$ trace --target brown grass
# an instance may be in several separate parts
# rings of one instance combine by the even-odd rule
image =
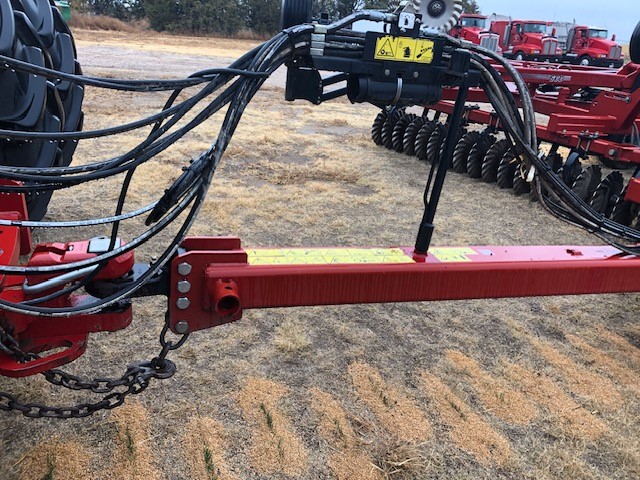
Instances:
[[[425,372],[421,376],[422,386],[426,395],[430,398],[432,410],[437,414],[450,430],[449,434],[453,442],[462,450],[474,456],[479,463],[486,465],[494,463],[502,467],[512,461],[512,452],[508,441],[499,433],[495,430],[465,403],[446,385],[438,378]]]
[[[638,369],[640,369],[640,349],[633,345],[625,338],[606,329],[603,325],[598,325],[597,330],[599,337],[615,346],[619,354],[628,359]]]
[[[537,413],[535,407],[526,399],[524,394],[509,387],[505,382],[481,369],[477,362],[458,351],[447,350],[446,357],[458,370],[464,374],[475,390],[480,400],[489,413],[508,422],[523,425],[530,423]]]
[[[233,480],[239,478],[230,473],[226,464],[225,453],[226,442],[224,438],[224,431],[221,424],[208,417],[193,417],[186,426],[183,441],[183,453],[190,470],[189,478],[195,480]]]
[[[142,405],[132,402],[126,404],[112,413],[112,419],[117,429],[117,439],[112,461],[111,471],[115,478],[126,480],[153,480],[162,478],[161,474],[154,465],[153,444],[153,439],[149,437],[149,422],[148,411]]]
[[[241,391],[236,394],[236,398],[242,410],[243,418],[252,425],[252,440],[251,457],[254,468],[263,474],[269,474],[280,472],[293,477],[300,476],[307,470],[308,454],[302,442],[295,432],[290,420],[285,415],[278,406],[279,401],[289,392],[284,385],[268,380],[256,378],[248,378]]]
[[[637,373],[619,363],[603,351],[594,347],[576,335],[568,334],[566,337],[572,345],[580,351],[585,359],[586,363],[595,367],[612,378],[617,383],[631,388],[637,392],[640,391],[640,380]]]
[[[419,442],[429,439],[432,435],[431,425],[427,417],[405,391],[399,387],[393,386],[384,380],[378,371],[368,364],[357,362],[351,364],[348,370],[353,384],[359,397],[376,416],[380,421],[384,428],[401,440]]]
[[[337,480],[374,480],[382,477],[381,472],[375,468],[370,457],[362,450],[361,446],[342,406],[330,395],[314,387],[311,391],[311,405],[318,419],[318,434],[328,443],[330,450],[328,464]]]
[[[543,374],[534,372],[522,366],[514,364],[505,364],[504,373],[520,391],[531,400],[549,411],[557,420],[564,434],[570,437],[593,440],[599,438],[608,430],[605,424],[592,413],[583,408],[574,401],[557,385],[549,378]]]
[[[41,443],[29,452],[20,463],[21,473],[20,480],[87,480],[92,478],[91,473],[92,458],[83,445],[76,441],[62,441],[56,439]]]
[[[288,354],[301,352],[309,348],[312,343],[305,326],[302,322],[296,321],[293,319],[287,318],[276,330],[276,334],[273,343],[280,350]]]
[[[622,397],[614,384],[607,378],[594,372],[592,368],[579,365],[571,359],[554,348],[547,342],[531,338],[531,342],[541,356],[555,368],[557,375],[565,379],[574,393],[592,401],[605,408],[610,409],[615,409],[620,407],[623,403]]]
[[[139,21],[125,22],[112,17],[101,15],[95,15],[76,12],[74,11],[69,25],[75,29],[101,30],[108,31],[114,31],[130,33],[139,33],[147,30],[149,26],[146,20]]]

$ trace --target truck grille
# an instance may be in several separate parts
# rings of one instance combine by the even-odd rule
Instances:
[[[484,48],[493,52],[497,52],[499,40],[499,35],[491,33],[488,33],[479,35],[480,41],[480,46]]]
[[[613,59],[617,59],[616,60],[620,58],[622,50],[621,46],[615,46],[610,49],[609,58]]]
[[[542,40],[542,54],[545,55],[555,55],[558,45],[558,40],[554,38],[548,38]]]

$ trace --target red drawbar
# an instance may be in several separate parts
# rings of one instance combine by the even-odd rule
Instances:
[[[176,324],[181,322],[180,333],[207,328],[240,319],[243,309],[321,305],[423,301],[630,292],[640,292],[640,258],[625,256],[617,249],[607,246],[571,247],[567,246],[501,247],[491,246],[458,248],[434,247],[427,256],[415,255],[412,248],[247,249],[241,248],[239,239],[201,239],[197,239],[197,249],[189,249],[196,243],[184,242],[187,252],[177,257],[172,264],[170,302],[171,328],[176,332]],[[222,296],[221,286],[228,286],[229,298]]]

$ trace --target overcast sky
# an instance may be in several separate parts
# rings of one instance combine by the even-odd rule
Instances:
[[[607,27],[610,34],[616,33],[618,41],[628,41],[635,27],[640,20],[640,0],[615,0],[611,1],[601,0],[522,0],[518,1],[508,0],[477,0],[483,14],[488,15],[493,13],[509,15],[514,19],[534,19],[554,21],[571,21],[575,18],[577,23]]]

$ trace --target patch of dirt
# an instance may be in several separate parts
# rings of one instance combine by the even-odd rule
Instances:
[[[464,374],[475,390],[480,400],[488,412],[504,420],[515,424],[526,425],[536,416],[536,409],[525,397],[522,393],[512,389],[503,381],[491,375],[482,369],[476,361],[458,351],[448,350],[445,357],[460,371]]]
[[[301,440],[296,433],[291,422],[279,408],[278,403],[288,392],[287,386],[265,379],[249,378],[245,382],[241,390],[236,394],[236,398],[242,410],[243,418],[253,426],[251,454],[252,464],[260,473],[269,474],[280,472],[292,477],[298,477],[304,474],[308,467],[308,453]]]
[[[211,418],[205,417],[193,417],[186,426],[183,441],[183,453],[190,470],[190,478],[196,480],[238,480],[237,476],[229,472],[226,460],[226,442],[224,438],[224,430],[222,425]]]
[[[494,463],[500,466],[504,466],[513,461],[513,455],[508,440],[495,430],[466,404],[446,385],[440,379],[424,371],[421,377],[421,384],[425,393],[432,402],[432,410],[447,426],[450,430],[449,435],[458,448],[474,456],[480,464],[489,465]]]
[[[392,385],[383,379],[380,373],[370,365],[360,362],[355,362],[348,367],[349,374],[358,396],[377,417],[385,429],[402,440],[419,442],[429,439],[432,435],[431,425],[425,414],[401,387]]]

